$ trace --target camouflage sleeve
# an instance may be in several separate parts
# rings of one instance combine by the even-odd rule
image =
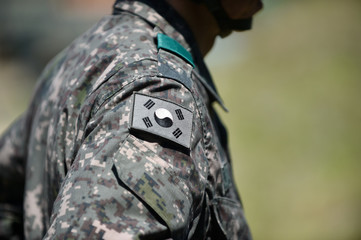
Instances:
[[[4,134],[0,140],[0,239],[10,239],[18,237],[19,239],[22,237],[23,227],[22,215],[23,203],[24,183],[25,179],[24,175],[26,147],[25,146],[25,118],[21,118],[13,124]]]
[[[50,239],[171,239],[185,239],[190,231],[195,231],[197,221],[193,221],[199,215],[205,187],[204,178],[206,171],[205,161],[199,161],[204,154],[200,154],[201,148],[201,127],[193,96],[190,91],[181,84],[173,80],[159,77],[147,76],[119,83],[110,81],[95,94],[101,95],[100,91],[107,92],[105,100],[95,107],[95,112],[90,119],[84,132],[84,138],[73,163],[63,182],[57,198],[54,204],[50,227],[45,238]],[[171,104],[190,111],[192,115],[191,128],[183,130],[185,136],[187,131],[191,133],[188,147],[182,146],[176,141],[172,142],[166,137],[167,133],[144,131],[132,131],[131,119],[141,111],[136,109],[134,103],[136,93],[153,98],[160,103]],[[146,100],[144,104],[145,109],[155,104]],[[157,124],[154,120],[148,125]],[[146,128],[148,122],[143,120]],[[182,133],[176,132],[176,137]]]

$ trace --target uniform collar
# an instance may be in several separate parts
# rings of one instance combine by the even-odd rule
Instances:
[[[192,54],[196,66],[195,70],[202,79],[202,83],[208,91],[211,101],[217,101],[223,108],[224,106],[222,100],[220,98],[208,69],[204,61],[197,43],[194,36],[185,20],[179,15],[177,11],[164,0],[117,0],[114,5],[113,13],[115,14],[124,11],[137,15],[146,21],[151,25],[157,28],[162,32],[175,40],[183,46],[188,51]]]

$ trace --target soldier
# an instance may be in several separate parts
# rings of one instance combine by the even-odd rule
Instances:
[[[258,0],[170,0],[166,1],[139,0],[131,1],[119,0],[114,4],[114,15],[105,17],[52,60],[41,75],[31,104],[27,112],[10,127],[0,140],[0,238],[16,239],[142,239],[251,239],[239,197],[233,180],[227,143],[227,133],[211,105],[214,101],[223,106],[202,57],[210,50],[217,35],[226,36],[234,30],[248,30],[251,25],[251,17],[263,6]]]

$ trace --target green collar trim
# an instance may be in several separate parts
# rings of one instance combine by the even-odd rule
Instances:
[[[181,57],[194,67],[195,67],[192,56],[182,45],[175,40],[171,38],[166,35],[159,33],[158,33],[157,37],[158,43],[157,48],[160,49],[168,50],[169,51],[176,54]]]

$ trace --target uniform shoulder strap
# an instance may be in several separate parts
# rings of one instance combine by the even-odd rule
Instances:
[[[158,50],[161,49],[163,49],[171,52],[177,55],[182,58],[194,67],[195,67],[192,56],[182,45],[175,40],[161,33],[158,33],[157,38],[157,46]]]

